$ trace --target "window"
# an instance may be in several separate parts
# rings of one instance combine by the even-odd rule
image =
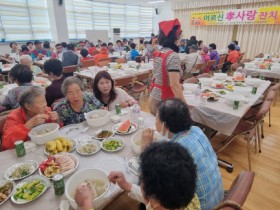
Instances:
[[[153,28],[153,7],[132,6],[134,5],[117,4],[83,0],[66,0],[65,2],[66,8],[67,22],[69,34],[69,39],[82,39],[86,37],[85,30],[107,30],[110,35],[113,28],[120,28],[121,32],[121,37],[129,38],[138,37],[149,37],[152,32]]]
[[[0,0],[0,40],[5,41],[22,41],[40,39],[51,39],[51,35],[49,22],[48,11],[46,3],[46,0]]]

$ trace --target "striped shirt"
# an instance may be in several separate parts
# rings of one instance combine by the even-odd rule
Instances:
[[[175,52],[173,52],[167,57],[166,64],[167,72],[179,72],[181,77],[183,74],[181,67],[181,63],[179,55]],[[156,84],[162,85],[163,84],[162,73],[162,58],[158,57],[157,57],[155,58],[154,59],[154,67],[152,72],[153,74],[153,79],[154,79]],[[150,96],[154,99],[158,101],[161,101],[161,89],[154,87],[152,91],[151,92]],[[161,52],[164,53],[166,53],[172,49],[168,48],[162,48]],[[168,84],[170,84],[169,81],[169,76],[167,73],[168,80]]]
[[[221,202],[224,196],[222,180],[217,161],[217,157],[208,139],[202,131],[201,129],[193,125],[190,130],[186,132],[182,132],[174,135],[175,136],[171,140],[177,142],[187,149],[193,158],[197,168],[196,194],[198,195],[200,202],[202,210],[207,210],[211,209]]]

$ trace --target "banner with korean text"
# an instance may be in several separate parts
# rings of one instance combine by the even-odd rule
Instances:
[[[230,25],[253,24],[280,24],[280,9],[279,5],[274,7],[268,7],[249,9],[241,9],[221,10],[201,12],[197,12],[191,13],[191,26],[196,26],[219,25]]]

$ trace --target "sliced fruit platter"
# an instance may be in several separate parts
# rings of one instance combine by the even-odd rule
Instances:
[[[136,131],[137,129],[137,125],[131,122],[129,121],[131,120],[126,120],[125,122],[121,122],[113,126],[113,129],[112,129],[116,134],[121,135],[127,135],[132,133]]]
[[[76,156],[72,154],[66,153],[62,153],[52,156],[50,156],[40,164],[39,168],[39,172],[40,174],[45,176],[50,179],[56,174],[60,173],[63,174],[64,177],[74,172],[77,168],[79,164],[79,162]]]
[[[32,160],[28,160],[28,161],[17,163],[13,165],[9,168],[7,170],[4,175],[4,178],[8,180],[12,180],[14,181],[22,179],[27,177],[34,173],[37,169],[38,168],[38,164],[37,162]]]
[[[245,81],[245,77],[242,75],[238,75],[233,78],[232,79],[233,81],[238,82],[244,82]]]
[[[212,85],[213,88],[218,89],[224,89],[225,87],[223,83],[216,83]]]
[[[16,188],[15,187],[15,182],[7,180],[0,180],[0,205],[1,205],[8,200],[11,196],[13,192]]]
[[[76,146],[76,141],[71,139],[68,139],[64,137],[57,137],[57,138],[53,140],[48,142],[45,144],[45,148],[44,153],[47,155],[54,155],[58,153],[65,152],[70,152],[74,150]]]
[[[16,188],[16,189],[11,198],[12,202],[16,203],[17,204],[23,204],[31,202],[41,196],[50,186],[50,181],[46,178],[43,176],[38,175],[34,175],[34,176],[29,177],[24,180],[17,185]]]

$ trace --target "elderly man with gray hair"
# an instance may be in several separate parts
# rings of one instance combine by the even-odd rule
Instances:
[[[35,86],[31,86],[31,87],[22,92],[19,99],[19,103],[20,107],[12,111],[7,118],[3,129],[2,148],[3,150],[10,149],[14,149],[14,143],[18,140],[28,141],[28,134],[32,128],[42,124],[47,123],[54,122],[59,123],[59,120],[57,112],[53,112],[48,106],[47,108],[47,103],[45,97],[45,93],[44,89]]]
[[[48,77],[42,72],[42,70],[40,68],[40,67],[33,65],[32,57],[29,55],[21,55],[19,60],[20,64],[23,64],[29,66],[31,70],[32,71],[34,76]]]
[[[189,54],[184,54],[183,58],[182,58],[181,62],[184,63],[186,68],[185,67],[184,74],[184,78],[188,77],[189,76],[192,70],[195,66],[196,64],[200,64],[203,63],[202,57],[201,56],[198,52],[198,47],[197,45],[193,45],[189,47]]]
[[[103,105],[92,93],[88,92],[84,92],[84,86],[82,82],[79,78],[73,76],[65,79],[62,84],[61,89],[62,93],[65,97],[64,99],[59,102],[55,105],[54,110],[58,112],[61,121],[66,125],[78,123],[85,121],[85,118],[84,113],[86,113],[96,109],[100,109]]]

